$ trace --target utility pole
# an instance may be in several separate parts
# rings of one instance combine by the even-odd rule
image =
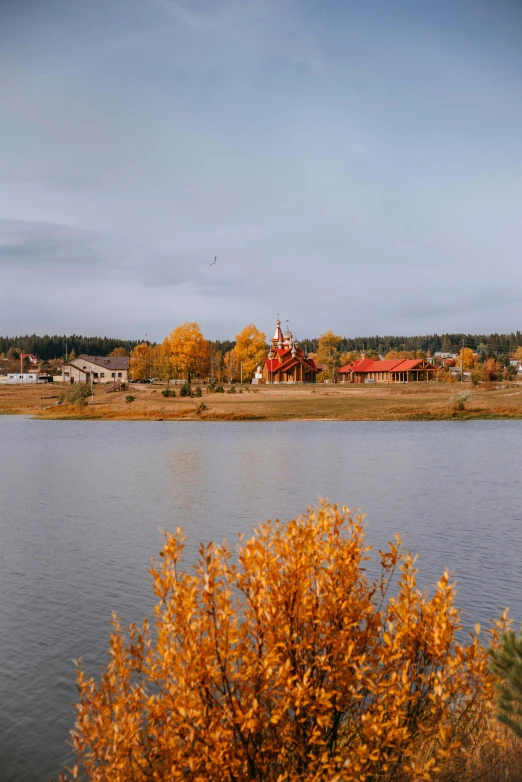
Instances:
[[[152,384],[152,347],[150,343],[149,344],[149,349],[150,347],[149,354],[149,383]],[[144,337],[146,342],[148,341],[147,338],[148,334],[146,333],[145,332]]]
[[[21,378],[20,376],[21,384],[22,386],[23,384],[23,354],[21,351],[20,360],[20,372]]]
[[[461,361],[461,382],[463,382],[464,378],[464,345],[465,343],[463,339],[462,341]]]

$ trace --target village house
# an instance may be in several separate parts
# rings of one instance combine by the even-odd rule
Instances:
[[[338,373],[340,381],[353,383],[376,382],[409,382],[426,381],[434,378],[438,368],[426,359],[410,359],[376,360],[363,358],[339,369]]]
[[[314,362],[300,346],[289,329],[283,334],[279,317],[276,322],[276,326],[269,351],[261,370],[261,381],[267,383],[315,383],[318,371]]]
[[[103,383],[128,382],[128,374],[129,358],[117,356],[106,357],[90,356],[83,354],[64,363],[62,367],[62,375],[64,383],[71,383],[80,382],[91,383],[91,378],[93,383]]]
[[[20,358],[27,363],[34,365],[42,365],[44,362],[36,357],[34,354],[30,353],[22,353]]]

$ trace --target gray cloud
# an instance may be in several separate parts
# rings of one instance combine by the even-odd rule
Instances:
[[[5,13],[0,37],[0,100],[4,111],[0,128],[0,332],[51,330],[118,333],[129,337],[146,331],[158,339],[183,319],[199,320],[210,338],[231,336],[252,319],[269,332],[276,311],[287,314],[302,337],[330,328],[344,334],[517,329],[522,272],[519,261],[522,154],[520,150],[522,58],[514,32],[519,15],[504,8],[476,14],[467,0],[444,0],[438,23],[411,0],[401,0],[392,11],[384,0],[377,0],[378,14],[358,5],[327,0],[319,9],[299,0],[153,0],[116,0],[112,3],[51,0],[26,12],[16,3]],[[217,253],[217,267],[207,266]]]

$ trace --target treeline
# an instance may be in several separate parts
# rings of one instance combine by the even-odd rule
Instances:
[[[47,335],[41,336],[33,335],[0,337],[0,354],[7,354],[11,348],[17,348],[26,353],[31,353],[43,360],[48,360],[65,357],[66,351],[69,356],[73,350],[77,356],[81,353],[105,356],[117,347],[124,347],[128,353],[138,344],[139,340],[125,340],[107,337],[86,337],[78,335]]]
[[[30,353],[45,361],[65,358],[66,352],[69,357],[72,350],[77,355],[84,354],[105,356],[118,347],[124,347],[128,355],[143,340],[126,340],[110,337],[88,337],[77,335],[49,335],[39,336],[34,334],[22,336],[4,337],[0,336],[0,355],[7,354],[11,348],[19,349],[22,353]],[[229,340],[212,342],[218,351],[224,354],[230,350],[236,344]]]
[[[432,354],[437,351],[457,353],[463,345],[490,354],[507,354],[515,351],[517,347],[522,346],[522,331],[507,334],[435,334],[420,336],[378,336],[350,338],[343,337],[338,348],[341,353],[353,351],[371,350],[383,355],[391,351],[431,351]],[[41,336],[33,335],[0,337],[0,354],[7,354],[11,348],[17,348],[26,353],[31,353],[44,360],[63,358],[72,351],[77,355],[84,353],[92,355],[107,355],[117,347],[123,347],[129,354],[142,340],[126,340],[110,337],[88,337],[77,335],[47,335]],[[224,355],[234,347],[235,342],[230,340],[217,340],[212,342],[214,349]],[[309,352],[317,352],[319,337],[301,340],[302,347]]]
[[[341,353],[354,351],[371,350],[383,355],[391,351],[430,351],[432,354],[437,351],[457,353],[462,347],[464,341],[464,346],[490,354],[503,354],[514,352],[518,346],[522,346],[522,332],[518,331],[516,333],[502,334],[434,334],[422,336],[381,336],[348,338],[344,337],[339,344],[339,349]],[[301,340],[301,345],[309,352],[317,352],[318,346],[318,338]]]

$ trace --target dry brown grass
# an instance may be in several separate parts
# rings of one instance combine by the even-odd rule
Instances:
[[[244,393],[226,394],[208,394],[204,389],[202,399],[164,398],[161,394],[162,387],[134,386],[132,392],[137,400],[129,404],[125,402],[125,393],[105,394],[100,386],[95,389],[95,399],[83,410],[71,409],[56,405],[56,401],[44,397],[60,394],[62,389],[53,385],[24,388],[0,385],[0,413],[22,413],[35,415],[42,418],[74,418],[120,420],[278,420],[432,420],[498,418],[522,418],[522,384],[501,385],[490,388],[471,388],[472,398],[462,413],[454,414],[449,398],[458,386],[438,383],[420,383],[407,385],[346,386],[338,385],[245,387]],[[196,401],[203,401],[207,409],[200,414],[196,412]]]
[[[522,742],[513,735],[511,731],[498,723],[493,718],[470,731],[468,735],[463,736],[461,751],[455,756],[450,758],[434,779],[438,782],[483,782],[520,782],[522,778]],[[429,749],[424,747],[421,752],[425,752]],[[492,733],[496,740],[491,740]]]

